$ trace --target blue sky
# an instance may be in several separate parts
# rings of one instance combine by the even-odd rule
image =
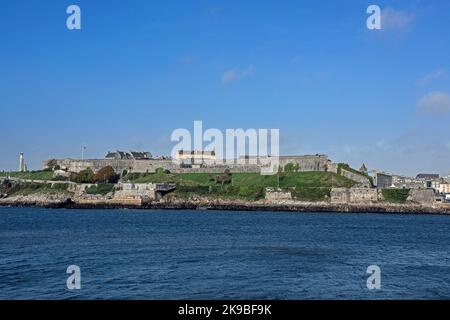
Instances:
[[[42,160],[51,157],[81,157],[81,145],[87,145],[86,156],[92,158],[103,157],[107,150],[126,149],[144,149],[156,154],[169,154],[173,144],[169,138],[172,131],[178,128],[192,129],[194,120],[202,120],[205,128],[279,128],[281,132],[281,154],[326,153],[336,162],[347,162],[358,168],[363,161],[369,169],[383,169],[402,174],[414,175],[419,172],[435,172],[447,175],[450,171],[450,40],[450,2],[445,0],[365,1],[299,1],[229,1],[139,1],[61,0],[33,1],[1,0],[0,5],[0,105],[2,125],[0,168],[6,170],[17,169],[19,152],[24,152],[30,168],[39,169]],[[81,7],[82,29],[70,31],[66,28],[66,9],[72,3]],[[382,30],[367,30],[367,8],[372,3],[382,8]]]

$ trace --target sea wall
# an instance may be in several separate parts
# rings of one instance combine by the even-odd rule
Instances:
[[[349,200],[350,203],[368,203],[377,202],[378,200],[378,190],[373,188],[351,188],[349,192],[350,197]]]
[[[330,202],[334,204],[359,203],[368,203],[377,202],[379,199],[378,190],[373,188],[332,188],[331,193],[331,198]]]
[[[0,199],[0,206],[37,206],[55,208],[71,208],[96,209],[101,208],[110,209],[119,208],[165,209],[224,210],[257,211],[312,212],[363,213],[389,213],[396,214],[400,213],[409,214],[450,214],[450,204],[441,204],[433,206],[409,203],[407,204],[396,204],[383,202],[373,203],[350,203],[344,204],[324,202],[303,202],[291,200],[280,203],[271,203],[265,200],[255,201],[250,201],[234,199],[232,200],[197,198],[195,200],[189,199],[179,199],[173,198],[141,203],[132,199],[128,202],[94,200],[88,201],[75,202],[63,197],[58,199],[51,200],[45,197],[26,197],[19,197]]]
[[[275,191],[266,191],[265,198],[268,203],[276,203],[282,201],[287,201],[292,200],[292,196],[291,192]]]
[[[431,205],[435,204],[436,200],[436,197],[434,191],[430,189],[412,189],[410,190],[409,199],[410,201],[426,205]]]

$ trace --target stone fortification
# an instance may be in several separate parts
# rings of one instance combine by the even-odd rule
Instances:
[[[156,169],[161,168],[177,173],[220,173],[227,169],[234,173],[241,172],[254,173],[259,173],[263,165],[257,161],[254,163],[250,161],[241,161],[230,164],[225,164],[221,161],[209,161],[200,166],[185,167],[170,159],[144,159],[140,160],[132,159],[88,159],[84,160],[74,159],[58,159],[44,161],[43,166],[44,169],[49,167],[50,163],[56,164],[63,170],[77,173],[90,167],[95,172],[107,166],[111,166],[117,173],[121,173],[125,170],[132,172],[143,173],[147,172],[151,173],[156,171]],[[330,161],[326,155],[305,155],[303,156],[281,156],[279,159],[280,166],[283,167],[290,163],[297,164],[299,172],[313,171],[336,172],[336,166]]]

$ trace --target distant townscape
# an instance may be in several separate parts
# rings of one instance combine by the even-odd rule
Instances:
[[[401,205],[435,207],[445,210],[450,209],[450,176],[443,177],[435,173],[419,173],[414,177],[408,177],[369,168],[364,163],[357,170],[344,163],[335,163],[326,155],[281,156],[278,160],[279,166],[278,172],[271,176],[260,175],[261,170],[267,163],[266,159],[249,156],[240,157],[231,161],[219,160],[214,151],[192,150],[179,150],[173,158],[168,156],[154,156],[148,151],[121,151],[108,151],[103,159],[48,159],[43,162],[41,171],[28,171],[23,152],[19,156],[19,170],[15,172],[2,172],[0,198],[3,203],[58,203],[64,201],[81,205],[124,205],[141,206],[154,203],[191,203],[192,201],[207,204],[213,201],[217,203],[243,201],[249,203],[272,206],[277,205],[325,204],[336,205],[369,205],[377,207],[389,205]]]

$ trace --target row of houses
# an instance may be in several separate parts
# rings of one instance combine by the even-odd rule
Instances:
[[[440,195],[448,201],[450,201],[450,175],[444,178],[437,174],[421,173],[414,177],[416,178],[392,174],[378,170],[373,170],[364,172],[371,177],[374,186],[379,189],[386,188],[411,189],[433,189],[436,195]],[[363,170],[365,167],[363,164]]]

